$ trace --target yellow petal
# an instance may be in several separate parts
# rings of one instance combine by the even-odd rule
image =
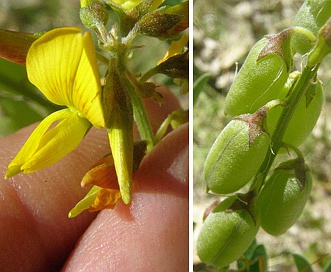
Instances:
[[[22,172],[21,167],[24,163],[32,157],[38,148],[41,139],[47,130],[53,122],[66,118],[70,115],[70,109],[65,109],[53,113],[44,119],[37,127],[30,136],[19,152],[13,160],[9,165],[6,174],[5,178],[9,178],[21,172]]]
[[[93,204],[89,209],[90,212],[97,211],[105,209],[113,209],[118,201],[120,198],[121,200],[121,192],[120,194],[119,190],[113,189],[108,189],[100,188],[100,191],[99,189],[98,194]]]
[[[159,7],[165,0],[153,0],[153,2],[150,8],[150,11],[153,11]]]
[[[91,189],[84,198],[77,203],[73,209],[71,209],[68,215],[69,219],[77,216],[85,210],[87,210],[87,209],[91,212],[97,211],[105,209],[113,209],[118,201],[121,197],[119,190],[113,189],[105,189],[101,188],[98,186],[93,186]]]
[[[72,112],[69,116],[60,122],[54,127],[47,131],[40,140],[38,148],[35,152],[29,159],[25,161],[21,168],[25,173],[30,173],[54,164],[77,147],[84,137],[91,126],[90,122],[87,119],[79,117],[78,112]]]
[[[103,188],[113,188],[117,187],[118,190],[118,185],[116,173],[115,171],[113,158],[111,154],[110,154],[101,159],[95,164],[92,167],[84,176],[81,182],[81,187],[85,187],[91,184],[96,185]]]
[[[111,0],[110,2],[114,3],[116,5],[121,6],[123,10],[130,10],[132,9],[142,2],[142,0]],[[165,0],[153,0],[150,9],[150,11],[152,11],[159,7]]]
[[[95,51],[91,35],[89,32],[86,32],[83,37],[83,51],[82,55],[77,72],[75,80],[74,90],[73,101],[74,106],[81,111],[90,122],[95,126],[99,128],[105,127],[103,110],[101,102],[101,88],[99,72],[97,64],[97,60]]]
[[[101,187],[95,186],[94,185],[84,198],[77,203],[74,208],[69,211],[68,217],[71,218],[78,216],[79,214],[85,210],[90,208],[93,204],[99,192],[100,188]]]
[[[72,90],[77,69],[82,53],[83,44],[81,34],[81,30],[77,28],[61,28],[49,31],[36,41],[31,46],[27,56],[27,71],[30,82],[34,84],[49,100],[56,104],[62,105],[66,105],[70,104]]]
[[[92,4],[93,0],[80,0],[80,2],[81,8],[90,6]]]
[[[122,9],[127,10],[129,10],[133,8],[139,4],[139,3],[143,1],[141,0],[111,0],[110,2],[114,3],[114,4],[122,7]]]
[[[98,160],[84,176],[81,182],[81,186],[85,187],[92,184],[98,186],[102,188],[115,189],[119,189],[118,181],[114,165],[114,161],[111,153],[103,157],[102,159]],[[133,172],[137,171],[142,160],[146,153],[147,142],[142,140],[134,142],[133,159]]]
[[[76,28],[59,28],[48,32],[32,44],[28,53],[26,63],[29,80],[52,102],[59,105],[65,105],[71,108],[77,109],[89,119],[91,123],[97,127],[104,127],[103,114],[100,100],[101,90],[100,81],[94,49],[91,36],[88,32],[83,36],[80,29]]]
[[[171,57],[177,55],[177,54],[181,54],[184,50],[184,49],[188,42],[189,37],[188,36],[186,33],[184,33],[179,40],[172,41],[166,54],[163,59],[159,60],[158,64],[159,64],[165,61]]]

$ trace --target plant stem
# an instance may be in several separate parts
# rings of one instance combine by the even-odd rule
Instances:
[[[156,67],[158,66],[154,67],[149,70],[141,77],[140,82],[140,83],[144,83],[150,78],[154,75],[158,73],[158,67]]]
[[[266,177],[277,154],[283,143],[282,140],[291,119],[301,99],[302,99],[311,83],[310,82],[316,75],[319,65],[312,66],[314,67],[305,66],[302,73],[299,77],[296,83],[288,100],[288,106],[284,107],[278,122],[274,133],[271,139],[271,148],[269,149],[256,177],[255,182],[251,185],[251,190],[259,191]]]
[[[253,191],[255,194],[259,192],[278,152],[283,144],[282,140],[291,119],[298,105],[305,94],[309,86],[313,82],[317,75],[317,71],[325,56],[331,52],[331,17],[319,31],[318,38],[312,51],[308,54],[307,63],[297,81],[295,84],[288,100],[288,106],[284,107],[271,140],[271,146],[267,153],[265,158],[251,186],[250,191]],[[314,39],[313,35],[301,28],[295,27],[294,30],[307,36],[312,42]]]
[[[142,140],[146,140],[148,142],[147,149],[149,151],[152,149],[155,143],[155,139],[153,131],[143,103],[142,100],[139,95],[135,92],[134,87],[134,81],[132,77],[133,77],[127,70],[126,72],[127,84],[127,88],[129,95],[130,95],[133,108],[134,116],[140,135]]]

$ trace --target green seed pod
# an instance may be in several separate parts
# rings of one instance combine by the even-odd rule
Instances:
[[[324,97],[322,84],[318,82],[310,86],[307,91],[306,96],[302,98],[295,111],[289,123],[286,131],[283,138],[283,142],[292,145],[299,147],[305,141],[312,131],[321,113],[324,101]],[[267,119],[267,124],[268,132],[272,135],[275,129],[281,114],[283,108],[277,107],[268,112]],[[284,89],[282,94],[285,98],[287,89]]]
[[[241,68],[236,76],[234,81],[230,88],[229,92],[226,97],[225,104],[225,113],[234,116],[246,113],[253,113],[268,102],[280,97],[280,93],[288,77],[292,62],[288,37],[291,35],[290,31],[286,30],[276,35],[264,37],[254,45]]]
[[[244,204],[238,200],[236,196],[232,196],[221,202],[208,216],[204,222],[197,241],[197,251],[200,258],[204,263],[218,267],[223,267],[228,265],[240,257],[253,241],[259,228],[259,224],[255,220],[247,209],[247,207],[239,208],[232,208],[237,201],[239,206]]]
[[[289,169],[285,168],[277,168],[273,173],[262,189],[257,200],[257,205],[258,215],[262,228],[267,232],[272,235],[278,236],[286,232],[297,220],[301,214],[308,199],[312,188],[312,177],[310,171],[306,170],[303,170],[304,175],[299,178],[300,174],[293,169]]]
[[[315,36],[317,36],[319,30],[326,22],[331,15],[331,1],[327,0],[306,0],[299,10],[295,17],[292,25],[302,27],[308,30]],[[295,33],[292,38],[291,45],[295,52],[299,52],[301,54],[305,54],[313,47],[313,43],[304,35],[299,33]]]
[[[204,172],[204,177],[207,183],[208,189],[217,194],[228,194],[237,191],[249,182],[257,172],[265,157],[270,145],[270,141],[269,137],[258,124],[253,121],[254,114],[248,114],[239,116],[232,120],[222,131],[212,146],[205,161]]]

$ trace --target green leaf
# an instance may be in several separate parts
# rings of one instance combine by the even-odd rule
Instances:
[[[193,89],[193,104],[194,106],[199,96],[205,85],[206,85],[210,78],[210,74],[208,73],[204,73],[194,82]]]
[[[324,270],[323,272],[331,272],[331,261]]]
[[[238,269],[246,269],[243,271],[253,272],[257,272],[268,271],[267,268],[267,253],[264,245],[262,244],[258,244],[255,239],[243,255],[246,261],[246,262],[241,259],[240,258],[237,262]]]
[[[238,269],[240,269],[248,266],[249,261],[252,260],[254,254],[255,248],[256,250],[257,244],[256,239],[254,239],[254,240],[248,248],[244,253],[244,255],[243,253],[244,259],[238,259],[237,262]],[[246,260],[246,262],[243,261]]]
[[[33,123],[41,120],[44,117],[33,108],[34,105],[23,100],[17,100],[9,98],[2,98],[0,102],[0,137],[3,137],[15,132],[19,129]]]
[[[298,271],[299,272],[313,272],[313,271],[310,264],[306,258],[301,255],[293,253],[292,255],[294,259],[296,267],[297,267]]]
[[[267,253],[264,245],[262,244],[258,244],[255,249],[251,260],[253,261],[249,268],[249,272],[258,272],[267,271],[268,263]]]

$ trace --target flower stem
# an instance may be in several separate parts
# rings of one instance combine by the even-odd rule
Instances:
[[[143,103],[142,100],[135,91],[133,85],[129,82],[127,82],[127,89],[130,96],[133,108],[134,116],[140,135],[141,139],[147,141],[147,151],[150,151],[153,147],[155,143],[154,134],[148,117]]]
[[[316,37],[315,36],[311,31],[306,28],[297,26],[293,27],[292,26],[292,30],[296,33],[299,33],[306,36],[311,42],[315,42],[316,41]]]
[[[140,83],[144,83],[145,82],[154,75],[158,73],[158,67],[156,67],[158,66],[154,67],[149,70],[141,77],[140,82]]]

